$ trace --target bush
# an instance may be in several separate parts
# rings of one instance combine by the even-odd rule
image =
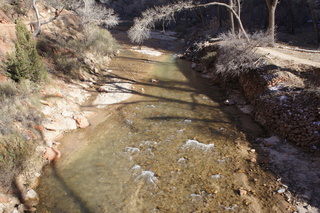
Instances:
[[[0,147],[0,174],[1,186],[7,188],[11,187],[11,185],[17,175],[23,171],[30,162],[29,161],[32,157],[35,151],[36,145],[33,141],[26,141],[21,135],[17,134],[12,134],[1,138]]]
[[[23,22],[19,20],[16,25],[16,30],[17,40],[15,43],[15,52],[10,55],[6,63],[7,65],[7,69],[12,79],[18,82],[24,79],[28,79],[34,82],[45,81],[47,73],[45,68],[38,54],[36,47],[36,41],[35,41]]]
[[[108,30],[102,28],[97,26],[93,26],[85,30],[86,37],[85,42],[85,48],[87,49],[94,54],[98,56],[111,56],[115,54],[119,48],[119,44],[117,43],[116,39],[114,39]]]
[[[0,100],[1,100],[7,97],[11,97],[15,95],[17,93],[17,89],[16,85],[11,82],[0,82]]]
[[[0,118],[1,116],[0,125],[0,188],[9,188],[17,174],[20,174],[26,167],[38,161],[35,147],[41,143],[41,140],[32,139],[31,134],[39,137],[41,136],[34,129],[34,125],[40,125],[42,119],[41,114],[36,109],[36,99],[30,99],[30,93],[34,93],[34,83],[27,80],[23,80],[18,84],[13,81],[0,83]]]

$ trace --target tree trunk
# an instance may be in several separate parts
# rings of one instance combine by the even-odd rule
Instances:
[[[294,34],[295,32],[295,17],[293,9],[293,5],[292,0],[288,0],[288,10],[290,18],[289,23],[289,30],[291,34]]]
[[[316,36],[317,41],[320,46],[320,34],[319,32],[320,30],[317,23],[318,19],[313,6],[313,2],[310,1],[312,0],[308,0],[309,10],[311,15],[314,28],[314,29]]]
[[[41,24],[40,15],[38,9],[36,5],[36,1],[38,0],[32,0],[32,5],[35,11],[37,19],[37,26],[34,31],[33,34],[35,36],[36,36],[40,33],[41,29]]]
[[[266,2],[268,9],[269,15],[268,24],[269,22],[268,28],[268,32],[271,39],[270,45],[273,46],[275,46],[275,15],[276,9],[278,2],[278,0],[266,0]]]
[[[249,42],[250,40],[247,33],[246,32],[244,28],[241,20],[237,12],[229,5],[225,3],[215,2],[210,2],[212,3],[201,4],[197,5],[197,7],[201,7],[216,6],[222,6],[226,8],[231,12],[232,12],[238,23],[239,27],[239,28],[242,32],[247,41]],[[191,9],[195,7],[196,6],[191,6],[187,7],[184,8],[188,9]]]
[[[232,35],[236,34],[235,33],[235,27],[233,14],[230,10],[230,26]],[[230,7],[234,8],[233,7],[233,0],[229,0],[229,3]]]

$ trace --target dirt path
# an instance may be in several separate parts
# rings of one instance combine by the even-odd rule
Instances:
[[[305,53],[299,52],[292,50],[286,50],[278,48],[262,47],[257,47],[257,52],[263,55],[266,55],[267,58],[271,59],[274,64],[279,66],[300,65],[306,65],[320,68],[320,54],[318,53]]]

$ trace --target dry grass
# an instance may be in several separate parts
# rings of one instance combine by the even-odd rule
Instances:
[[[205,64],[208,70],[210,69],[223,79],[232,79],[242,74],[258,68],[263,66],[266,62],[256,53],[256,47],[263,46],[267,46],[270,41],[269,37],[263,32],[258,32],[250,35],[250,42],[249,42],[237,35],[233,35],[229,33],[220,34],[219,39],[221,41],[212,43],[208,42],[202,42],[196,47],[196,51],[200,51],[200,49],[205,49],[205,55],[202,56],[201,59]]]
[[[34,92],[35,88],[29,81],[25,81],[18,84],[11,82],[0,82],[0,118],[1,116],[0,125],[0,188],[10,189],[15,177],[23,171],[29,164],[40,160],[38,155],[36,153],[36,146],[42,143],[41,138],[37,132],[35,132],[33,126],[41,123],[42,118],[35,106],[35,100],[30,98],[30,94]]]

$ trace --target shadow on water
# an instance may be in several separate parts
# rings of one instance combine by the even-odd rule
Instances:
[[[89,213],[91,212],[87,206],[85,201],[80,197],[82,196],[77,195],[77,193],[69,187],[67,183],[64,179],[59,173],[56,167],[56,162],[54,161],[47,167],[50,167],[51,173],[53,177],[60,186],[62,188],[63,188],[65,194],[66,194],[72,199],[74,204],[80,207],[79,208],[80,213]],[[56,210],[52,212],[67,213],[65,210],[61,209],[54,209]]]

